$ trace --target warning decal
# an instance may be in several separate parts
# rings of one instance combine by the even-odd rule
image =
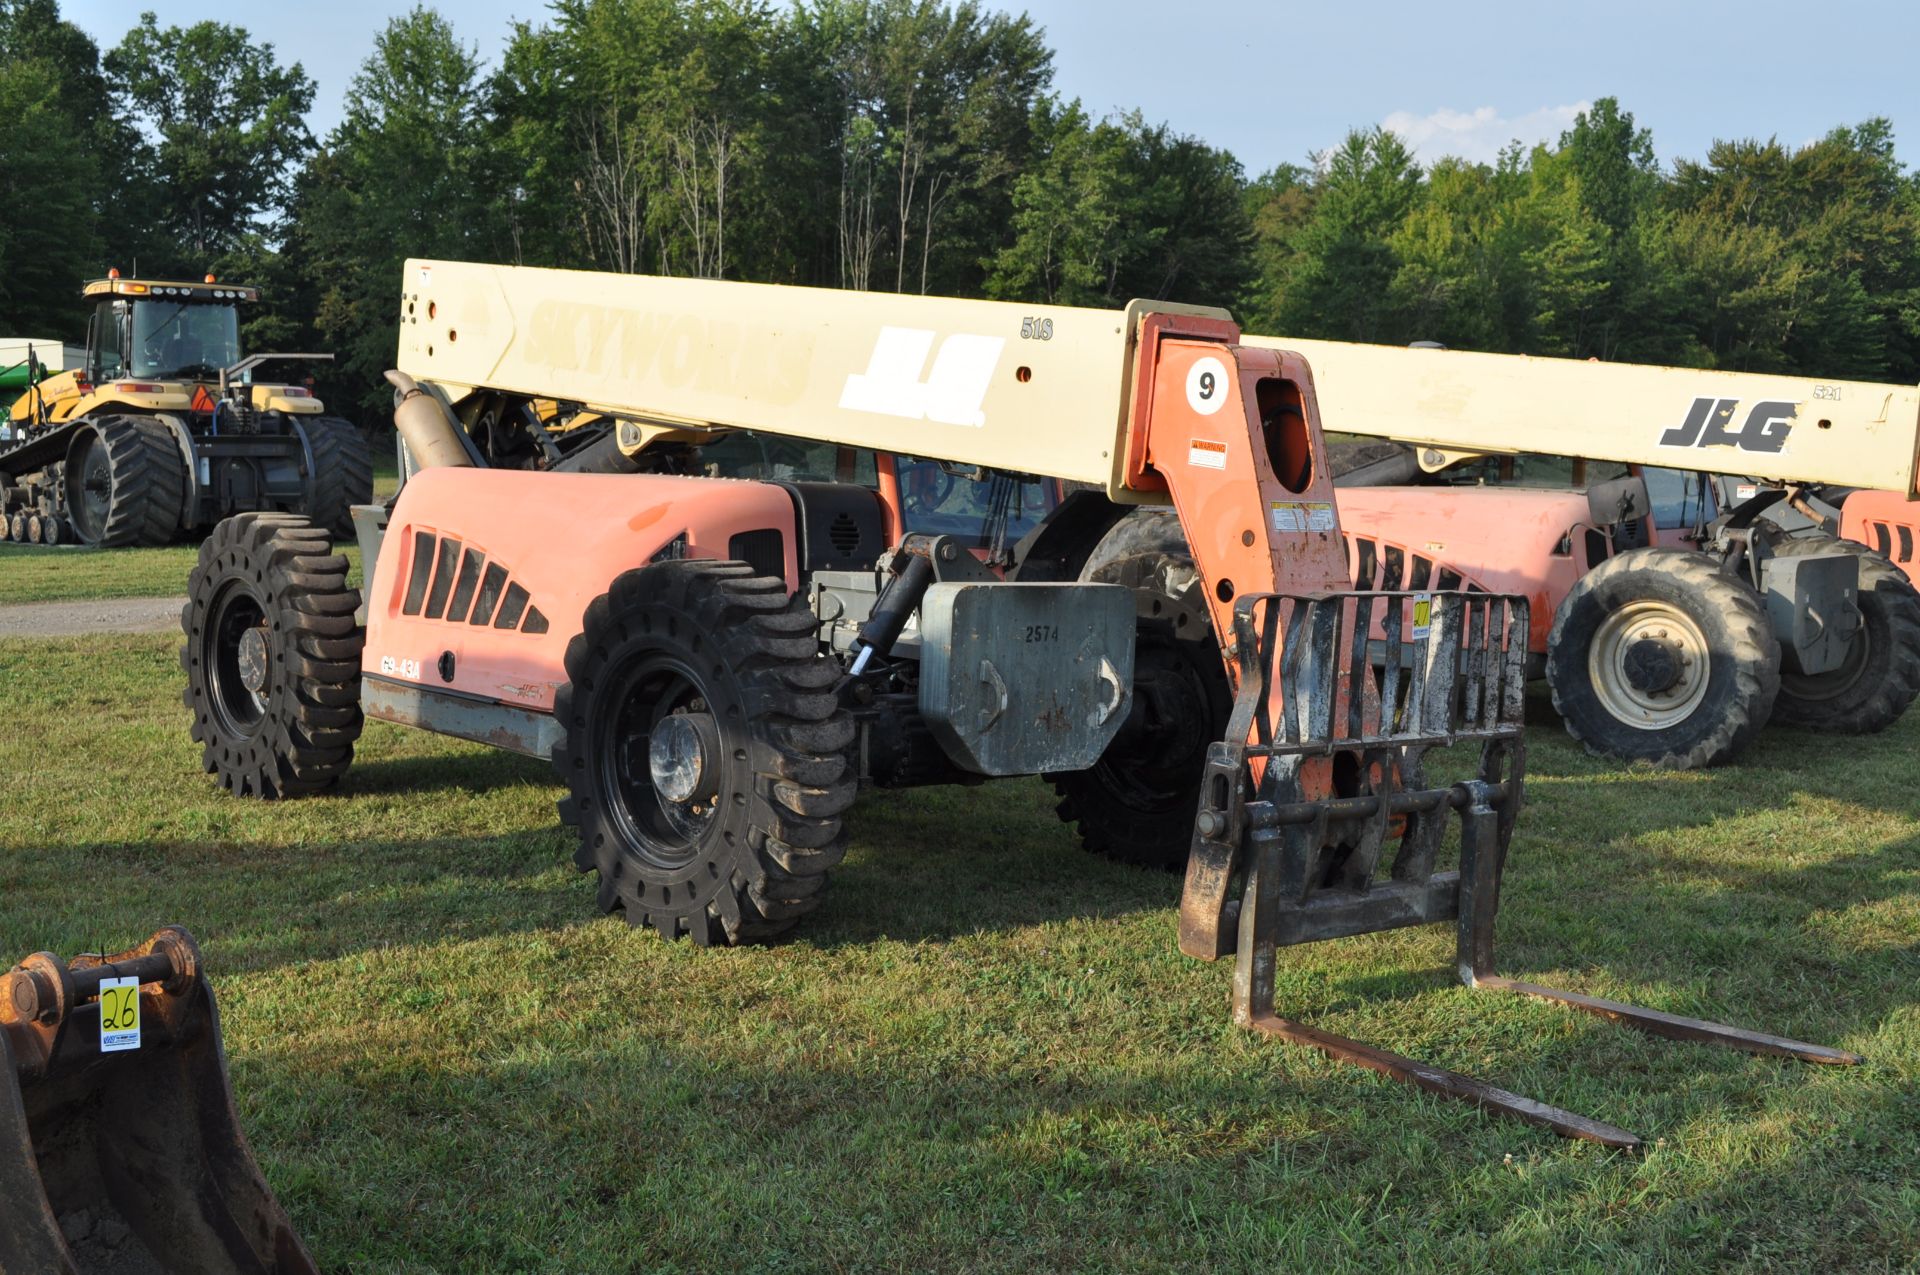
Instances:
[[[1195,438],[1190,443],[1188,459],[1190,466],[1222,470],[1226,467],[1227,447],[1226,442]]]
[[[1335,528],[1334,508],[1331,502],[1306,501],[1270,502],[1270,523],[1274,532],[1332,532]]]

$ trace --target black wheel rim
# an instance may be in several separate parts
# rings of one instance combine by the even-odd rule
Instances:
[[[675,713],[707,713],[707,694],[697,674],[685,662],[661,651],[638,654],[617,675],[593,743],[600,794],[627,847],[647,866],[661,872],[679,872],[700,858],[718,823],[716,794],[724,788],[723,759],[717,758],[697,793],[686,802],[670,802],[655,786],[650,756],[653,733],[659,722]]]
[[[90,433],[84,450],[73,470],[69,482],[69,503],[73,524],[83,539],[95,543],[104,536],[111,507],[113,482],[111,463],[104,440],[96,429]]]
[[[1851,692],[1860,680],[1867,666],[1871,651],[1871,636],[1869,628],[1863,624],[1840,667],[1821,674],[1796,674],[1783,671],[1781,675],[1781,689],[1799,699],[1809,701],[1824,701],[1835,700]]]
[[[1145,730],[1117,738],[1094,765],[1102,787],[1117,804],[1145,815],[1193,805],[1195,776],[1204,765],[1206,750],[1212,736],[1208,728],[1211,706],[1204,678],[1174,643],[1179,640],[1145,635],[1136,650],[1137,711],[1154,717]],[[1157,680],[1157,704],[1140,701],[1141,683],[1150,677]]]
[[[220,591],[209,610],[202,664],[208,675],[211,706],[225,733],[238,739],[251,737],[265,718],[271,691],[272,671],[258,657],[272,650],[264,606],[251,590],[235,582]]]

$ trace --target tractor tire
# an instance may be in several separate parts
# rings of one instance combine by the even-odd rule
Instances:
[[[1554,706],[1569,733],[1593,755],[1675,769],[1692,769],[1724,763],[1737,754],[1770,717],[1780,685],[1779,650],[1763,601],[1744,581],[1728,576],[1708,556],[1684,550],[1645,547],[1620,554],[1592,570],[1575,585],[1557,611],[1548,641],[1546,672]]]
[[[1859,556],[1860,584],[1856,599],[1865,625],[1843,667],[1824,674],[1797,674],[1783,670],[1772,720],[1780,724],[1848,735],[1877,733],[1898,721],[1920,692],[1920,593],[1897,567],[1865,545],[1820,534],[1778,541],[1773,549],[1777,556],[1798,556],[1840,550]]]
[[[202,766],[234,794],[272,799],[317,793],[334,784],[348,769],[363,722],[360,700],[360,661],[365,632],[354,621],[360,593],[347,585],[348,561],[335,553],[325,532],[297,515],[247,512],[222,520],[201,547],[181,619],[185,638],[179,657],[188,682],[182,700],[192,715],[191,737],[203,745]]]
[[[745,563],[686,560],[658,563],[626,572],[586,609],[582,632],[569,643],[555,714],[566,731],[552,758],[569,795],[559,803],[560,818],[579,834],[576,865],[599,874],[598,905],[671,940],[685,935],[698,945],[776,939],[818,904],[826,873],[845,853],[841,817],[854,801],[857,785],[847,757],[855,725],[833,692],[840,670],[818,653],[816,616],[782,579],[759,575]]]
[[[29,523],[29,515],[22,511],[17,511],[8,519],[9,538],[15,543],[28,543]]]
[[[55,546],[70,540],[62,519],[56,515],[42,515],[40,519],[40,543],[49,546]]]
[[[1059,799],[1055,810],[1060,820],[1076,826],[1084,849],[1129,865],[1172,871],[1182,869],[1189,853],[1208,745],[1223,737],[1233,698],[1200,588],[1194,562],[1176,517],[1157,509],[1132,512],[1107,532],[1079,574],[1082,582],[1124,583],[1135,590],[1141,618],[1137,627],[1133,708],[1127,722],[1093,768],[1047,775]]]
[[[354,534],[351,512],[352,506],[372,503],[373,471],[370,445],[364,432],[350,422],[338,418],[320,417],[299,423],[306,434],[314,465],[310,497],[306,514],[316,526],[336,537],[349,538]]]
[[[150,417],[119,415],[97,418],[78,434],[67,456],[65,514],[79,542],[101,547],[157,546],[167,544],[179,530],[186,492],[186,470],[174,435],[165,423]]]

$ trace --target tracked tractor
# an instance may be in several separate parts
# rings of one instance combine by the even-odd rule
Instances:
[[[565,790],[558,809],[603,910],[697,945],[777,940],[822,904],[858,793],[1044,774],[1090,850],[1186,869],[1179,944],[1203,960],[1235,952],[1234,1008],[1242,1023],[1451,1096],[1613,1146],[1639,1145],[1627,1131],[1277,1016],[1273,1002],[1279,948],[1417,923],[1454,925],[1464,981],[1548,999],[1657,1033],[1823,1062],[1857,1062],[1853,1055],[1504,979],[1493,971],[1493,917],[1525,783],[1522,703],[1529,601],[1497,592],[1351,589],[1312,371],[1299,354],[1250,345],[1225,311],[1146,303],[1108,311],[410,260],[402,284],[395,420],[410,458],[394,501],[353,510],[369,581],[356,591],[327,530],[299,517],[249,512],[223,522],[202,547],[183,620],[184,700],[206,772],[237,795],[287,799],[346,781],[357,735],[368,716],[550,759]],[[480,465],[467,423],[545,398],[608,418],[632,473],[543,471]],[[1458,743],[1476,755],[1443,773],[1435,752]]]
[[[1897,721],[1920,693],[1920,598],[1905,572],[1913,569],[1916,455],[1920,453],[1920,391],[1911,386],[1323,342],[1299,342],[1321,376],[1331,429],[1372,441],[1342,448],[1342,512],[1354,579],[1362,585],[1521,592],[1531,600],[1530,670],[1545,679],[1567,731],[1597,755],[1679,769],[1732,760],[1769,721],[1850,737],[1877,732]]]
[[[351,527],[350,508],[371,498],[372,470],[367,438],[353,423],[328,415],[307,385],[261,381],[255,371],[273,362],[331,359],[331,354],[242,354],[239,337],[239,307],[258,301],[258,290],[205,277],[201,282],[121,279],[116,271],[83,287],[93,305],[82,364],[54,374],[36,346],[27,349],[25,385],[8,410],[0,441],[0,539],[49,544],[71,541],[102,546],[159,545],[185,533],[201,532],[231,513],[248,510],[299,513],[343,534]]]

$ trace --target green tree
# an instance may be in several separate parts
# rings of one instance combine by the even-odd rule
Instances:
[[[1421,199],[1421,170],[1402,141],[1392,133],[1377,128],[1349,133],[1340,146],[1317,157],[1313,214],[1296,236],[1294,253],[1267,306],[1280,331],[1301,336],[1388,342],[1405,339],[1407,320],[1393,309],[1390,291],[1402,265],[1391,240]]]
[[[94,42],[74,25],[61,19],[55,0],[0,0],[0,175],[0,189],[12,194],[0,226],[0,330],[78,340],[82,312],[78,287],[85,277],[103,272],[103,219],[124,149],[125,129],[114,113]]]
[[[499,255],[497,158],[487,151],[486,91],[476,50],[459,42],[448,22],[436,10],[420,6],[388,23],[351,83],[346,114],[300,179],[289,251],[306,279],[317,333],[337,354],[341,379],[371,405],[384,398],[382,372],[392,364],[397,343],[397,307],[403,260],[409,256],[487,259]]]
[[[788,34],[824,71],[810,96],[829,121],[828,142],[835,160],[832,207],[836,208],[833,281],[845,287],[970,294],[980,288],[980,262],[1002,245],[1013,210],[1013,185],[1032,155],[1032,110],[1052,78],[1051,56],[1029,18],[985,13],[971,0],[952,6],[933,0],[812,0],[797,6]]]
[[[123,96],[142,139],[135,162],[142,177],[124,215],[141,217],[146,233],[141,266],[149,272],[195,272],[231,253],[248,251],[250,237],[270,237],[290,195],[295,168],[313,146],[304,118],[313,101],[314,86],[298,62],[282,68],[269,44],[256,44],[245,29],[209,21],[161,29],[150,11],[105,58],[106,71]]]

